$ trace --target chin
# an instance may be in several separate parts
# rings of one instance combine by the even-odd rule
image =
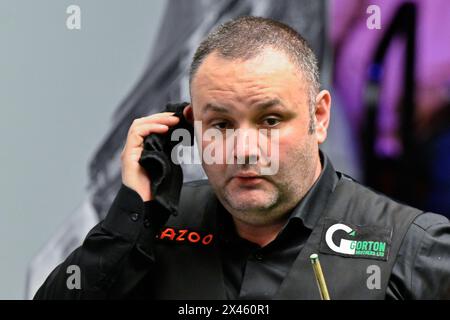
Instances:
[[[244,211],[256,211],[265,210],[271,207],[276,201],[276,197],[273,193],[262,190],[247,190],[243,189],[236,192],[229,193],[227,199],[228,197],[228,202],[235,210]]]

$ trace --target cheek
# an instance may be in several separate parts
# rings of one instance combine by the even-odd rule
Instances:
[[[298,159],[299,154],[305,153],[308,144],[311,137],[306,133],[294,127],[290,127],[290,128],[284,131],[280,130],[279,140],[277,150],[278,148],[278,153],[280,168],[280,170],[283,165],[285,170],[294,167]]]
[[[226,175],[227,171],[225,166],[224,165],[216,164],[210,164],[210,165],[203,163],[202,166],[211,184],[212,185],[218,187],[223,187],[225,183]]]
[[[289,162],[290,157],[292,157],[292,152],[294,148],[291,141],[280,138],[280,140],[277,147],[271,150],[275,152],[272,155],[272,159],[274,159],[274,157],[277,157],[276,161],[277,160],[279,164],[280,169],[284,169],[282,168],[286,166],[285,164]]]
[[[224,174],[226,171],[225,151],[223,147],[223,142],[212,141],[206,140],[202,140],[201,145],[202,149],[198,151],[202,153],[200,155],[202,158],[202,165],[204,170],[209,178],[219,179],[225,176]]]
[[[217,136],[213,139],[207,138],[202,140],[202,151],[201,149],[202,156],[202,160],[205,164],[212,168],[214,171],[222,169],[220,164],[226,164],[226,156],[230,154],[230,151],[227,152],[225,143],[226,143],[222,136]]]

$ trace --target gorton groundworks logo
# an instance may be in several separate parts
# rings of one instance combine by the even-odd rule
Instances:
[[[373,226],[356,226],[346,223],[335,221],[328,219],[325,223],[324,232],[321,244],[321,251],[326,253],[342,255],[352,257],[362,257],[383,260],[387,260],[388,253],[392,231],[388,229],[381,228]]]

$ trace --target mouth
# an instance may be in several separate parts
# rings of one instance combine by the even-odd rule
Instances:
[[[253,171],[240,171],[233,177],[240,178],[261,178],[261,176],[255,172]]]
[[[234,175],[232,179],[234,179],[239,185],[248,186],[252,186],[260,184],[264,179],[264,178],[255,172],[247,171],[241,171]]]

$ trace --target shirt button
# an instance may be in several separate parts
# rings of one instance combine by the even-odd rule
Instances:
[[[263,255],[260,253],[256,253],[255,252],[254,257],[257,261],[262,261],[263,259]]]
[[[144,225],[147,229],[148,228],[150,227],[150,223],[149,219],[145,218],[147,219],[144,219]]]
[[[132,221],[136,222],[139,218],[139,213],[133,212],[135,213],[131,213],[130,218]]]

